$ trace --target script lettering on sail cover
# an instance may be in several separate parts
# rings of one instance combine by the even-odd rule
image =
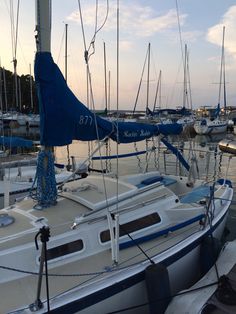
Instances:
[[[141,129],[141,130],[134,132],[136,131],[124,131],[124,137],[129,138],[145,137],[151,136],[150,135],[150,131]]]

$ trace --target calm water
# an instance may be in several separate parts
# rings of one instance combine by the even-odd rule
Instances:
[[[148,154],[137,155],[127,158],[120,158],[118,165],[116,159],[97,161],[91,161],[90,167],[97,170],[106,169],[115,173],[124,174],[137,173],[137,172],[157,170],[170,174],[187,175],[186,171],[176,159],[176,158],[157,138],[154,140],[145,141],[134,144],[122,144],[118,145],[113,142],[109,142],[102,146],[95,156],[103,155],[102,156],[112,155],[111,156],[133,153],[143,151],[149,151]],[[195,177],[213,179],[227,176],[232,182],[234,189],[236,189],[236,157],[230,157],[226,154],[221,154],[218,148],[218,142],[227,137],[236,140],[233,134],[220,134],[222,135],[204,136],[197,135],[191,138],[186,136],[176,136],[168,139],[170,142],[181,149],[185,158],[192,167],[193,171]],[[67,165],[72,159],[67,156],[74,156],[77,163],[84,161],[92,151],[98,147],[96,142],[89,143],[85,142],[74,141],[69,147],[56,147],[55,152],[57,162]],[[13,136],[20,136],[35,140],[39,140],[39,129],[35,128],[31,128],[27,130],[23,127],[12,130],[6,130],[4,135]],[[227,226],[230,231],[227,237],[228,241],[236,238],[236,205],[232,204],[230,208],[229,217]],[[236,196],[234,196],[234,203],[236,203]]]

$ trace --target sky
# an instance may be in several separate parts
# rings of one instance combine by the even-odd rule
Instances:
[[[94,51],[89,60],[95,109],[105,109],[105,94],[104,49],[106,54],[107,83],[109,80],[110,109],[126,109],[133,110],[137,98],[136,110],[144,110],[146,105],[153,110],[158,78],[161,70],[161,91],[158,95],[158,104],[163,108],[175,108],[183,105],[184,68],[183,63],[184,48],[186,43],[188,50],[188,95],[192,97],[186,104],[195,108],[207,105],[216,106],[219,100],[221,53],[222,49],[223,27],[225,25],[225,69],[227,100],[228,106],[236,106],[236,2],[231,0],[121,0],[52,0],[52,56],[64,74],[65,64],[65,24],[68,24],[68,51],[67,55],[68,69],[68,85],[81,101],[87,104],[86,66],[84,59],[84,52],[89,46],[93,37],[96,24],[98,29],[102,26],[108,11],[106,22],[96,35],[94,43]],[[18,74],[26,74],[33,70],[35,47],[35,0],[20,0],[18,32],[16,49],[17,69]],[[18,0],[0,0],[0,54],[1,66],[13,72],[12,25],[16,28],[16,12]],[[144,65],[149,42],[151,46],[149,78],[149,90],[147,98],[147,87],[148,67]],[[83,37],[79,8],[79,3],[81,8],[85,41]],[[143,66],[144,70],[139,96],[137,97]],[[223,93],[221,88],[219,103],[223,104]],[[11,4],[14,12],[14,19],[10,14]],[[96,11],[96,2],[98,6]]]

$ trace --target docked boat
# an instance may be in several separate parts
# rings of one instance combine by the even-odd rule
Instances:
[[[148,124],[129,122],[109,122],[97,116],[86,108],[70,91],[59,69],[54,62],[50,52],[50,20],[51,4],[49,0],[37,0],[37,50],[35,62],[35,78],[38,88],[41,117],[41,143],[43,147],[38,157],[36,182],[37,188],[34,196],[1,210],[0,221],[0,281],[1,313],[107,313],[129,308],[129,313],[148,313],[148,290],[145,283],[145,271],[151,264],[164,265],[168,273],[171,293],[175,293],[192,283],[198,270],[199,251],[202,241],[210,235],[219,239],[223,232],[233,194],[233,190],[229,181],[222,180],[212,183],[187,177],[165,175],[157,171],[123,175],[102,172],[98,175],[90,175],[86,169],[87,160],[78,168],[83,171],[80,180],[65,182],[57,189],[55,183],[54,165],[50,147],[68,145],[75,139],[90,141],[97,139],[102,144],[109,139],[122,143],[136,142],[154,136],[163,136],[169,129],[164,125],[157,126]],[[174,150],[187,170],[191,169],[178,151]],[[169,149],[166,139],[160,138]],[[100,151],[100,144],[93,154]]]
[[[27,116],[26,122],[26,126],[29,127],[39,127],[40,125],[40,116],[37,114],[31,114]]]
[[[177,120],[177,123],[181,125],[182,125],[183,129],[183,132],[187,133],[191,133],[192,132],[194,127],[195,119],[193,116],[185,116],[187,117],[182,117]]]
[[[194,129],[196,133],[200,135],[211,134],[217,134],[226,132],[227,130],[228,123],[227,120],[222,120],[218,118],[212,120],[209,118],[203,118],[199,120],[196,120],[194,124]]]
[[[11,205],[27,196],[34,191],[33,183],[36,173],[37,167],[37,159],[32,157],[30,160],[28,155],[27,159],[17,160],[9,162],[2,162],[0,166],[0,209],[7,206]],[[61,184],[69,179],[74,180],[80,178],[80,174],[74,174],[72,177],[72,172],[65,169],[64,165],[58,168],[55,164],[55,178],[57,185]]]
[[[2,136],[0,138],[0,145],[5,148],[0,155],[0,209],[13,204],[16,200],[20,199],[24,196],[28,195],[33,188],[32,186],[35,178],[37,161],[36,153],[29,154],[24,152],[28,150],[35,150],[35,144],[38,145],[34,141],[19,137],[11,136],[12,137]],[[72,172],[67,170],[65,165],[61,164],[55,163],[55,179],[57,184],[60,184],[67,180],[70,176],[72,181],[80,177],[79,173],[71,177]]]
[[[225,244],[214,266],[209,270],[205,276],[189,289],[183,291],[172,300],[164,314],[169,314],[184,313],[188,314],[211,313],[236,313],[236,292],[235,288],[236,284],[235,278],[236,272],[236,240]]]
[[[228,127],[229,121],[229,120],[226,116],[226,92],[225,71],[225,62],[224,47],[225,27],[223,27],[222,53],[221,58],[220,80],[219,89],[218,104],[214,111],[214,112],[213,116],[207,117],[203,117],[195,122],[194,127],[195,132],[200,135],[205,134],[217,134],[226,132]],[[221,94],[222,84],[223,86],[223,93],[224,111],[224,115],[221,115],[221,110],[220,106],[221,98]]]
[[[230,139],[224,139],[220,141],[218,145],[219,145],[219,148],[222,152],[231,154],[236,155],[236,140]]]

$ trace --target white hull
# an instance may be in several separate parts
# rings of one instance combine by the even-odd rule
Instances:
[[[106,313],[118,311],[126,308],[130,308],[134,307],[134,309],[129,311],[130,314],[148,314],[149,312],[146,284],[145,280],[140,280],[137,284],[135,279],[133,279],[135,284],[127,288],[126,287],[125,281],[132,281],[132,277],[138,274],[143,274],[147,266],[151,263],[147,261],[145,263],[136,266],[132,269],[111,278],[110,282],[100,282],[92,288],[90,287],[79,289],[75,289],[74,292],[62,295],[63,303],[68,303],[67,307],[62,307],[65,312],[84,314],[99,313]],[[206,232],[202,233],[191,237],[183,243],[167,251],[162,257],[158,256],[152,258],[155,263],[165,263],[172,257],[181,250],[186,250],[189,252],[168,266],[169,280],[170,278],[171,293],[174,294],[192,284],[196,281],[196,275],[199,270],[200,248],[200,244],[193,249],[189,249],[190,246],[196,245],[196,241],[202,241]],[[221,237],[226,221],[226,216],[224,216],[222,220],[214,231],[214,237],[219,238]],[[121,290],[108,298],[108,294],[118,289]],[[61,300],[55,300],[54,306],[60,306]],[[93,304],[92,303],[100,296],[100,301]],[[87,302],[91,305],[83,307]],[[39,313],[47,313],[44,311],[40,312]]]
[[[107,313],[125,308],[148,303],[144,271],[151,263],[127,236],[120,238],[120,254],[119,262],[117,266],[112,265],[110,243],[99,244],[98,238],[97,229],[99,233],[106,228],[107,222],[102,219],[96,220],[96,216],[102,212],[99,208],[104,203],[97,203],[96,198],[101,196],[101,184],[97,191],[95,187],[101,177],[91,177],[92,191],[89,187],[88,178],[66,185],[71,188],[79,185],[83,190],[77,195],[83,204],[87,204],[93,208],[94,214],[89,220],[88,224],[79,218],[78,222],[82,222],[75,231],[70,229],[75,214],[85,210],[84,206],[75,203],[77,198],[76,194],[71,195],[73,202],[68,202],[69,192],[63,192],[66,198],[59,201],[57,205],[43,211],[32,210],[30,199],[16,206],[17,216],[24,207],[24,215],[31,217],[45,218],[56,225],[51,227],[53,236],[48,244],[53,248],[64,243],[72,243],[80,237],[84,238],[85,248],[79,255],[67,255],[57,260],[49,262],[49,273],[54,274],[87,274],[86,276],[60,277],[49,277],[50,293],[50,309],[55,312],[88,314],[93,313]],[[211,233],[209,224],[204,229],[201,223],[205,206],[176,202],[176,196],[171,194],[165,186],[153,183],[156,187],[140,187],[138,191],[127,184],[128,180],[134,184],[143,178],[152,178],[147,174],[128,177],[124,177],[125,189],[118,199],[126,198],[118,204],[125,210],[124,215],[135,215],[135,219],[142,212],[152,212],[157,209],[164,222],[145,229],[141,229],[135,237],[140,240],[151,237],[148,241],[141,242],[141,246],[155,264],[162,263],[167,267],[169,273],[171,293],[175,293],[194,283],[199,266],[200,249],[201,241]],[[32,239],[37,231],[40,223],[35,223],[35,229],[21,230],[19,239],[9,238],[5,244],[4,239],[8,230],[6,226],[1,245],[1,265],[38,272],[40,252],[36,251]],[[15,272],[1,270],[0,292],[3,300],[7,300],[4,309],[28,308],[17,313],[31,313],[28,305],[34,302],[37,289],[37,276],[29,276]],[[222,200],[215,199],[214,212],[215,217],[212,221],[212,230],[214,238],[220,238],[224,228],[233,191],[225,186],[218,186],[216,193]],[[21,241],[21,236],[24,241],[29,238],[27,245],[6,250],[9,241],[13,243]],[[129,313],[148,313],[148,305],[135,308]],[[184,178],[180,178],[178,183],[173,183],[169,186],[178,191],[181,183],[186,187]],[[134,210],[138,199],[142,200],[146,199],[145,204],[139,210]],[[116,186],[116,182],[107,178],[109,185],[108,194],[112,185]],[[46,302],[45,306],[35,313],[47,313]],[[68,222],[63,222],[60,217],[63,212]],[[176,178],[171,176],[165,179],[167,183]],[[95,233],[88,243],[85,238],[89,238],[91,233]],[[27,287],[27,290],[20,291],[18,287]],[[85,252],[91,248],[91,256]],[[43,292],[42,299],[45,303],[45,293]],[[120,220],[125,219],[120,212]],[[153,203],[153,197],[159,201]],[[125,191],[128,187],[132,190]],[[62,228],[66,228],[64,233]],[[81,199],[82,194],[85,198]],[[15,225],[17,229],[17,220]],[[172,217],[169,221],[168,217]],[[10,228],[14,227],[14,223]]]
[[[200,135],[211,134],[216,134],[223,133],[227,131],[227,121],[223,121],[216,119],[212,121],[208,119],[202,119],[204,120],[197,121],[195,122],[194,127],[195,132]]]
[[[183,129],[183,132],[187,133],[190,132],[194,131],[194,127],[195,119],[191,117],[183,117],[178,120],[177,119],[177,123],[182,125]]]
[[[27,117],[26,126],[31,127],[39,127],[40,125],[40,119],[39,115],[33,114],[34,115],[30,115]]]

